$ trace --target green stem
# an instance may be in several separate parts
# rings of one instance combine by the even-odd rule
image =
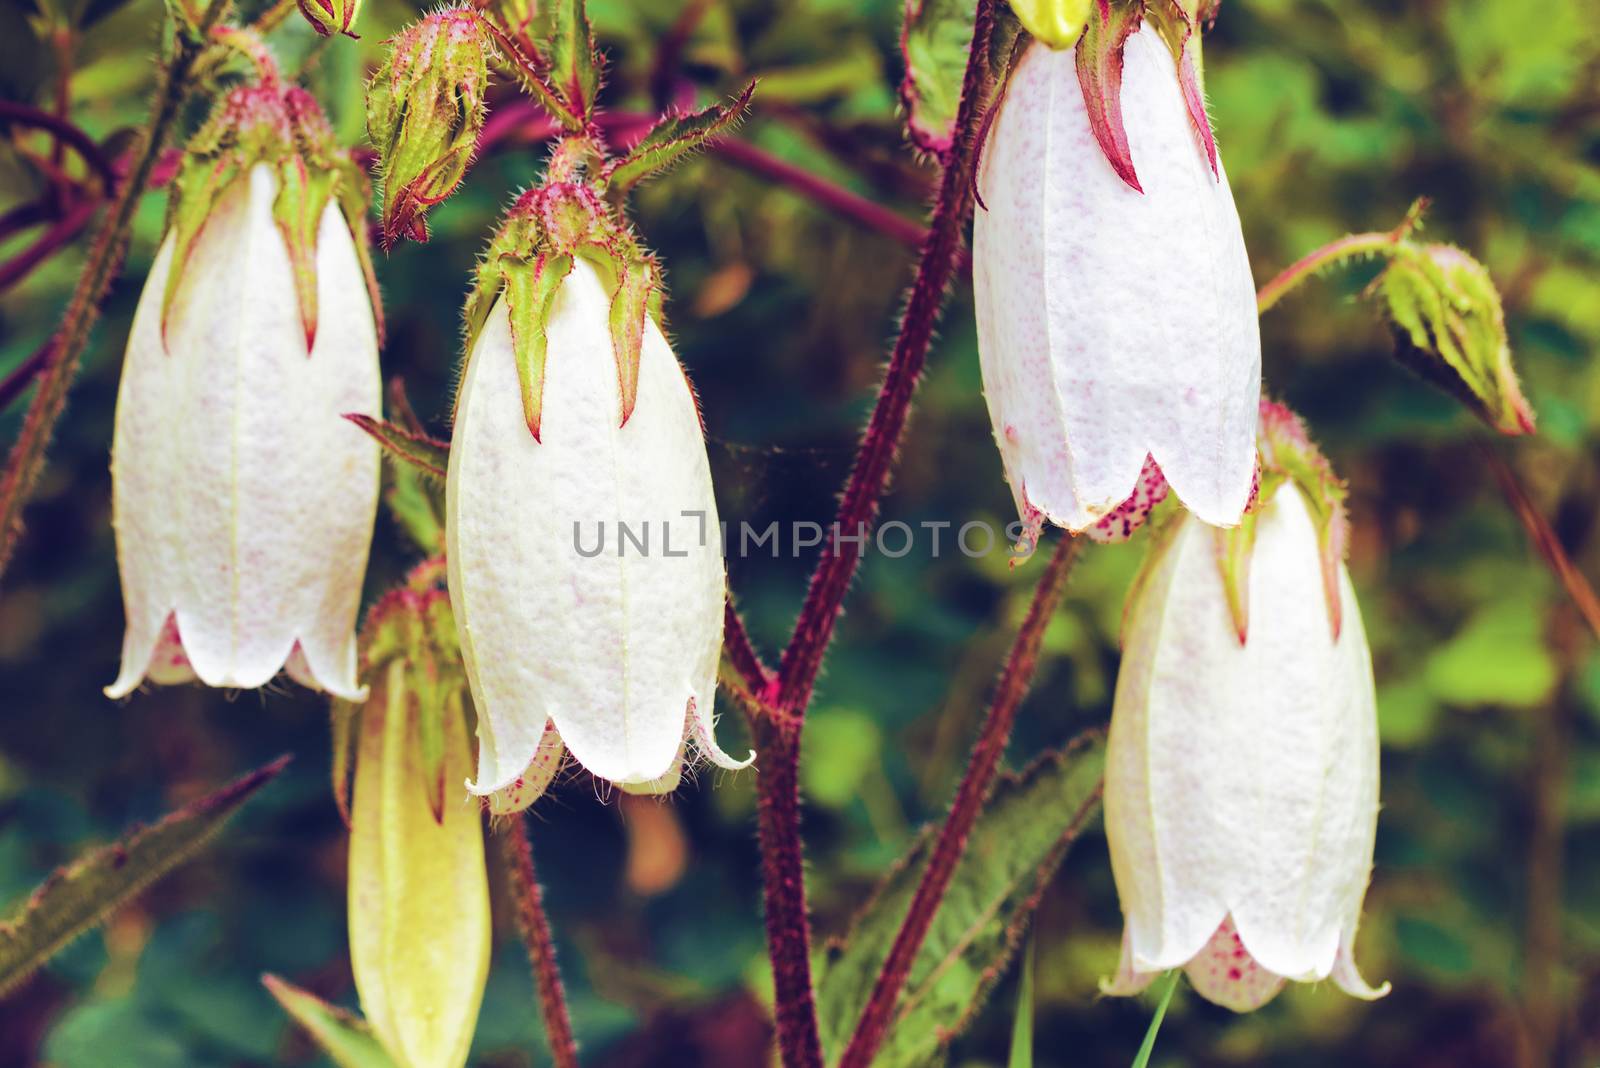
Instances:
[[[1418,226],[1430,202],[1425,196],[1413,202],[1403,220],[1391,231],[1351,234],[1314,250],[1287,268],[1259,289],[1257,295],[1258,313],[1264,313],[1278,303],[1284,296],[1310,277],[1323,269],[1360,257],[1373,255],[1394,256],[1403,249],[1406,241]]]
[[[162,66],[151,116],[131,153],[132,162],[97,235],[67,307],[21,431],[0,474],[0,576],[10,560],[22,530],[21,515],[43,469],[47,448],[106,294],[119,271],[127,246],[135,210],[188,92],[192,70],[229,0],[211,0],[193,34],[179,33],[172,57]]]
[[[1175,968],[1170,974],[1153,1018],[1131,1068],[1147,1068],[1161,1025],[1182,973]]]

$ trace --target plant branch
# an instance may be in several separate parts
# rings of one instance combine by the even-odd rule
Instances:
[[[1059,604],[1082,543],[1075,537],[1063,536],[1036,588],[1030,607],[1012,646],[974,750],[909,907],[838,1068],[867,1068],[872,1062],[886,1034],[916,956],[923,943],[963,853],[971,831],[990,792],[1019,707],[1030,686],[1045,629]]]
[[[20,124],[44,130],[52,135],[56,142],[71,147],[108,190],[116,185],[115,174],[100,148],[87,133],[67,119],[18,102],[0,100],[0,122]]]
[[[1423,214],[1430,204],[1426,197],[1415,200],[1402,220],[1392,231],[1351,234],[1318,248],[1294,263],[1260,288],[1257,293],[1258,313],[1264,313],[1277,304],[1284,296],[1321,270],[1363,256],[1381,255],[1392,256],[1419,225]]]
[[[861,541],[846,540],[865,533],[872,525],[891,468],[948,287],[961,257],[964,224],[974,199],[971,175],[978,118],[989,85],[987,54],[994,18],[993,0],[979,0],[952,144],[943,161],[938,196],[899,333],[832,530],[833,537],[826,540],[791,639],[780,664],[780,705],[803,716],[850,582],[861,557]]]
[[[177,32],[173,54],[161,69],[151,116],[130,154],[131,164],[94,242],[51,347],[51,355],[41,371],[39,385],[0,479],[0,576],[4,573],[21,533],[21,514],[43,468],[46,451],[104,298],[120,268],[125,253],[137,204],[189,90],[189,76],[210,32],[227,6],[227,0],[211,0],[194,35]]]
[[[1537,550],[1560,583],[1596,638],[1600,638],[1600,599],[1586,578],[1573,563],[1560,539],[1548,521],[1531,500],[1514,471],[1489,447],[1480,445],[1479,450],[1488,465],[1511,509],[1522,524]]]
[[[548,1042],[556,1068],[578,1068],[577,1050],[548,920],[544,909],[525,818],[520,814],[494,831],[506,865],[516,913],[518,929],[525,944],[536,983]]]

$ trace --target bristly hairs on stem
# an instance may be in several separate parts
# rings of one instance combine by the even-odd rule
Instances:
[[[494,833],[507,869],[507,883],[512,893],[518,929],[526,947],[536,984],[547,1039],[556,1068],[578,1068],[577,1047],[571,1023],[548,920],[544,908],[525,817],[521,814],[495,828]]]
[[[1059,605],[1082,542],[1064,534],[1036,587],[1030,606],[1012,646],[974,750],[900,928],[839,1063],[839,1068],[869,1068],[885,1037],[918,951],[922,946],[968,842],[970,833],[989,795],[1019,707],[1028,690],[1036,667],[1044,632]]]
[[[779,1051],[785,1068],[821,1068],[822,1057],[810,967],[810,931],[805,892],[800,817],[798,764],[802,721],[846,592],[862,554],[854,539],[844,549],[839,534],[864,532],[875,518],[946,293],[960,258],[964,225],[972,205],[970,173],[975,132],[990,85],[988,51],[995,19],[994,0],[978,0],[953,140],[943,159],[938,194],[900,330],[838,511],[833,545],[824,547],[774,685],[776,709],[788,715],[755,719],[752,724],[761,758],[757,787],[768,949],[773,973]]]

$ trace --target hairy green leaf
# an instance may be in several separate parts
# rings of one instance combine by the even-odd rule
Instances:
[[[262,976],[262,983],[290,1016],[311,1035],[318,1045],[339,1068],[395,1068],[395,1063],[362,1020],[273,975]]]
[[[201,849],[239,807],[286,766],[290,758],[286,755],[232,782],[221,789],[174,812],[150,827],[137,830],[122,840],[92,852],[54,873],[37,889],[19,914],[0,926],[0,997],[8,994],[59,951],[122,904]]]
[[[971,1021],[1014,951],[1043,890],[1069,848],[1098,809],[1104,758],[1103,735],[1094,731],[1060,752],[1047,754],[1020,773],[1002,777],[975,828],[916,960],[875,1064],[881,1068],[910,1068],[936,1061],[946,1043]],[[845,937],[829,945],[817,965],[817,1001],[823,1044],[831,1059],[845,1047],[914,895],[934,834],[926,831],[880,885]]]
[[[425,474],[441,480],[445,478],[448,466],[449,443],[432,438],[423,433],[407,429],[397,424],[359,413],[346,413],[344,417],[377,440],[386,456]]]
[[[940,154],[950,149],[974,27],[975,5],[965,0],[909,0],[900,38],[905,72],[899,89],[910,135],[919,149]]]
[[[1018,986],[1018,998],[1014,1021],[1008,1068],[1033,1068],[1034,993],[1033,979],[1036,939],[1030,938],[1023,957]]]
[[[628,153],[608,168],[606,175],[608,194],[615,199],[623,196],[642,180],[666,170],[705,145],[710,140],[728,131],[744,115],[757,83],[751,82],[728,103],[715,105],[691,114],[666,117],[654,126]]]

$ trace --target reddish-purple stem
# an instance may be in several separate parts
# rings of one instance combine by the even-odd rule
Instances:
[[[833,182],[829,181],[745,141],[734,138],[722,138],[708,145],[708,152],[741,168],[793,191],[841,217],[872,231],[883,234],[910,248],[922,248],[928,236],[928,229],[919,223]]]
[[[31,272],[57,252],[71,244],[90,223],[99,205],[98,198],[88,197],[72,205],[65,215],[36,240],[12,258],[0,265],[0,293],[4,292],[25,279]]]
[[[0,383],[0,412],[4,412],[16,397],[23,393],[48,362],[53,346],[54,338],[46,340],[35,352],[15,367]]]
[[[548,920],[544,909],[531,846],[523,817],[519,815],[496,831],[507,868],[519,932],[525,944],[536,983],[547,1037],[556,1068],[578,1068],[577,1049]]]
[[[64,144],[72,148],[108,189],[115,185],[116,176],[109,162],[93,139],[80,128],[63,117],[17,102],[0,100],[0,123],[16,123],[48,131],[58,144]]]
[[[971,167],[977,122],[988,79],[987,51],[993,24],[993,0],[979,0],[952,146],[943,162],[939,192],[901,328],[838,512],[832,538],[826,539],[792,637],[780,663],[780,705],[787,711],[803,715],[850,582],[860,559],[862,540],[849,540],[872,525],[895,455],[948,286],[958,266],[963,243],[963,226],[972,205]]]
[[[991,789],[1020,704],[1028,690],[1037,662],[1043,634],[1060,601],[1081,543],[1074,537],[1064,535],[1036,588],[1027,615],[1015,639],[974,750],[908,910],[838,1068],[868,1068],[884,1038],[912,967],[968,842],[969,835]]]
[[[800,720],[773,715],[749,717],[759,757],[758,768],[758,831],[763,870],[764,912],[769,956],[774,982],[776,1028],[783,1068],[822,1068],[823,1063],[810,966],[810,934],[804,874],[799,787]]]
[[[725,603],[724,649],[733,667],[738,672],[754,696],[765,700],[774,678],[755,649],[742,619],[730,598]]]
[[[843,540],[870,526],[887,479],[944,297],[961,255],[963,225],[971,206],[970,170],[976,121],[987,86],[987,48],[993,25],[993,0],[978,0],[953,144],[943,161],[939,191],[900,331],[839,510],[833,546],[825,546],[771,693],[776,715],[751,717],[759,753],[758,807],[769,956],[773,972],[779,1049],[785,1068],[821,1068],[822,1060],[810,966],[811,943],[804,879],[798,779],[801,727],[816,677],[846,591],[860,557],[860,542]]]

